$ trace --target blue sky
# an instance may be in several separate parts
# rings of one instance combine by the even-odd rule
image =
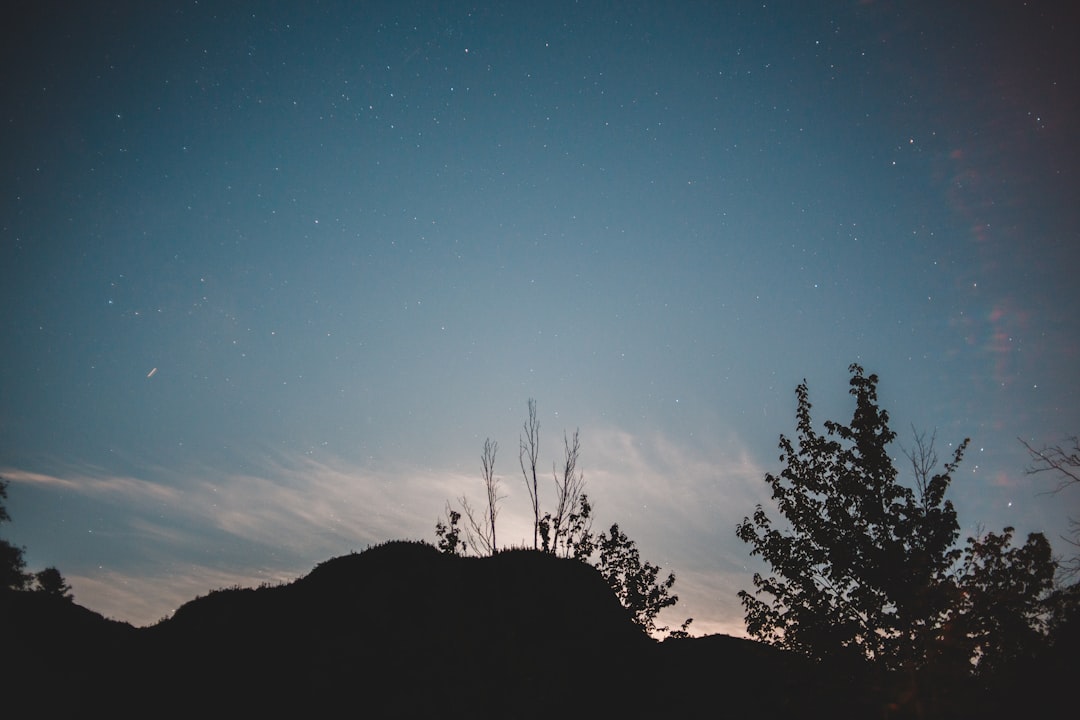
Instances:
[[[59,566],[83,605],[143,625],[209,588],[294,578],[324,559],[391,538],[429,538],[447,498],[481,495],[479,454],[486,436],[501,444],[496,464],[506,496],[499,536],[516,541],[531,534],[515,449],[529,397],[538,400],[543,465],[558,459],[563,432],[581,428],[582,466],[601,528],[617,520],[650,559],[677,574],[678,616],[693,615],[698,632],[741,632],[737,589],[749,587],[753,566],[734,526],[766,497],[763,474],[777,469],[777,437],[794,429],[795,385],[807,379],[817,420],[848,420],[847,365],[856,361],[881,377],[880,396],[899,434],[898,465],[915,430],[937,433],[939,451],[970,436],[973,441],[952,490],[965,534],[1010,525],[1058,538],[1079,510],[1076,496],[1045,496],[1049,479],[1027,476],[1024,446],[1059,442],[1080,429],[1077,166],[1078,55],[1055,3],[872,3],[438,3],[258,2],[61,3],[5,10],[0,242],[0,340],[0,473],[11,482],[6,537],[25,546],[32,567]]]

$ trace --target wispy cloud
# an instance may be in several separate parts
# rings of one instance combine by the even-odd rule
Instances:
[[[68,575],[79,602],[115,618],[143,625],[167,615],[184,602],[217,587],[275,582],[298,577],[325,559],[392,538],[434,539],[434,524],[447,502],[466,495],[480,503],[483,494],[479,473],[402,466],[379,470],[354,466],[338,458],[305,456],[265,460],[253,473],[224,475],[208,467],[183,472],[152,470],[153,479],[86,474],[50,475],[14,469],[2,471],[9,480],[84,496],[90,502],[104,502],[118,509],[140,556],[136,567],[78,567]],[[741,627],[741,612],[731,587],[748,583],[744,566],[746,551],[734,536],[734,525],[763,498],[760,468],[736,437],[708,445],[689,446],[661,434],[639,437],[616,428],[593,428],[583,432],[583,471],[597,511],[597,532],[616,521],[637,543],[643,557],[676,574],[680,605],[666,621],[676,624],[689,615],[696,617],[695,630],[733,632]],[[500,545],[524,543],[532,535],[529,506],[519,473],[500,474],[504,498],[499,520]],[[541,496],[549,502],[553,494],[549,475]]]
[[[143,501],[166,502],[174,500],[179,496],[176,490],[165,485],[136,478],[121,476],[75,474],[65,477],[32,472],[11,468],[2,468],[0,475],[10,481],[66,490],[89,495],[121,495],[130,500]]]
[[[734,536],[735,525],[759,503],[767,502],[768,494],[762,479],[764,470],[737,434],[706,442],[681,442],[661,433],[638,437],[616,428],[594,429],[588,435],[590,483],[598,498],[598,516],[617,523],[637,544],[643,558],[661,566],[664,573],[675,572],[679,604],[664,615],[664,622],[676,625],[687,616],[695,617],[694,632],[743,634],[742,611],[735,593],[750,583],[748,548]]]

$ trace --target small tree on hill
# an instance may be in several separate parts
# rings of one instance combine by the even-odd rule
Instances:
[[[655,619],[660,611],[677,603],[678,596],[670,593],[676,577],[671,572],[663,582],[656,582],[660,568],[648,562],[642,563],[636,544],[620,531],[618,524],[613,524],[608,533],[601,533],[597,543],[599,555],[595,565],[633,619],[647,634],[656,631]],[[678,634],[685,634],[691,620],[687,620]],[[666,626],[658,631],[667,632]]]
[[[480,520],[476,520],[476,514],[464,495],[459,501],[468,523],[465,529],[468,544],[481,554],[492,555],[497,552],[496,521],[499,509],[498,504],[504,498],[498,494],[499,481],[494,473],[494,464],[498,447],[497,443],[488,438],[485,441],[481,458],[482,462],[482,476],[484,481],[486,496],[486,510]]]
[[[35,574],[36,587],[35,590],[42,593],[64,599],[68,601],[73,601],[72,588],[67,582],[58,569],[50,566]]]
[[[564,436],[565,455],[561,470],[553,464],[553,476],[556,493],[555,513],[547,512],[539,521],[539,532],[542,542],[542,550],[566,557],[586,559],[591,555],[594,547],[592,532],[591,507],[584,491],[584,477],[577,465],[580,452],[579,432],[575,431],[571,439]]]
[[[539,452],[539,433],[540,425],[536,415],[536,403],[534,399],[530,398],[527,403],[528,407],[528,416],[523,426],[523,434],[519,436],[519,463],[521,467],[530,501],[533,518],[533,549],[539,549],[540,512],[538,478],[537,471]]]
[[[441,519],[437,521],[436,526],[437,546],[440,551],[450,555],[465,555],[468,549],[467,542],[461,538],[461,529],[457,526],[461,518],[461,513],[451,508],[448,501],[445,508],[445,522]]]

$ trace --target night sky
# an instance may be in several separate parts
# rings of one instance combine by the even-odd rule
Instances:
[[[600,530],[617,520],[648,559],[675,573],[681,601],[667,621],[693,616],[695,632],[744,632],[736,590],[750,587],[754,565],[734,526],[767,496],[763,473],[779,471],[777,437],[794,432],[795,385],[807,379],[816,420],[850,420],[849,363],[880,375],[880,398],[899,436],[894,452],[905,475],[914,432],[936,433],[940,457],[967,436],[973,442],[951,489],[965,535],[985,530],[1045,531],[1061,553],[1069,515],[1080,516],[1080,494],[1045,495],[1053,479],[1029,474],[1022,439],[1039,448],[1080,432],[1080,182],[1080,52],[1063,2],[394,2],[9,2],[0,13],[0,475],[10,481],[5,539],[26,547],[30,569],[57,565],[86,607],[142,626],[211,588],[291,580],[325,559],[393,538],[434,539],[434,523],[455,495],[481,500],[480,455],[485,437],[496,441],[504,501],[498,536],[507,543],[531,539],[529,508],[516,452],[529,397],[538,401],[542,468],[561,458],[563,434],[580,428],[584,476]]]

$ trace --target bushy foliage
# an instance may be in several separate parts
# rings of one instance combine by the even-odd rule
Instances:
[[[772,569],[771,575],[754,574],[755,593],[739,592],[751,636],[813,658],[891,670],[935,667],[947,674],[968,674],[974,666],[991,673],[1018,662],[1044,639],[1042,604],[1050,588],[1055,566],[1045,538],[1035,533],[1020,548],[1011,547],[1012,529],[968,541],[966,550],[958,546],[959,527],[955,509],[945,495],[968,442],[960,443],[940,473],[931,473],[936,456],[919,438],[919,454],[910,457],[915,471],[914,489],[901,484],[888,448],[896,436],[889,426],[889,414],[878,406],[877,377],[852,364],[850,392],[857,404],[850,425],[826,421],[824,435],[813,428],[807,383],[797,387],[797,440],[780,436],[782,472],[764,477],[785,523],[776,526],[761,506],[737,527],[737,533]]]
[[[660,568],[648,562],[642,562],[636,544],[621,531],[617,523],[612,525],[608,533],[601,533],[597,541],[598,557],[595,565],[626,609],[630,612],[634,622],[648,633],[656,631],[655,619],[660,611],[677,603],[678,596],[670,593],[676,578],[672,572],[662,581],[658,582],[657,578]],[[686,633],[690,620],[683,624],[682,632]],[[662,633],[668,628],[659,628]]]
[[[50,566],[35,574],[35,590],[44,594],[61,598],[68,601],[73,601],[72,588],[67,582],[58,569]]]
[[[538,524],[542,550],[559,556],[588,561],[596,547],[596,540],[591,530],[592,524],[591,507],[587,494],[582,493],[566,516],[564,527],[558,534],[553,533],[554,522],[551,513],[545,513]]]
[[[950,617],[964,642],[964,656],[975,659],[977,672],[982,675],[1008,671],[1034,659],[1045,643],[1049,618],[1047,600],[1052,587],[1055,567],[1049,542],[1041,533],[1030,534],[1023,546],[1012,546],[1013,527],[1006,527],[1000,535],[992,532],[967,540],[962,567],[957,578],[958,598]]]
[[[435,533],[438,539],[437,546],[440,551],[452,555],[465,555],[468,549],[467,543],[462,537],[462,531],[458,524],[461,519],[461,513],[451,508],[448,502],[445,511],[445,521],[441,519],[437,521]]]

